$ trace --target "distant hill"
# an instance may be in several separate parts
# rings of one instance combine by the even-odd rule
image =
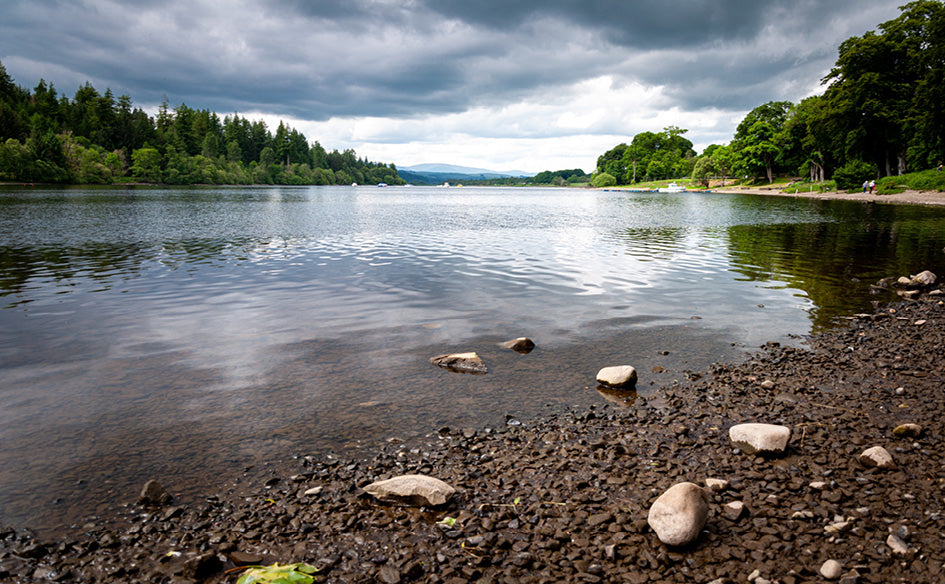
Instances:
[[[475,180],[485,180],[512,177],[529,177],[535,174],[522,171],[499,171],[445,164],[435,164],[431,163],[398,168],[398,175],[408,183],[417,184],[441,184],[445,182],[459,182]]]

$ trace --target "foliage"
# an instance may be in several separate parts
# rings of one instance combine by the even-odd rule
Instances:
[[[927,170],[921,172],[911,173],[900,176],[888,177],[881,179],[877,182],[877,187],[876,192],[879,194],[891,194],[895,192],[901,192],[906,189],[929,191],[945,191],[945,172],[933,170]]]
[[[314,575],[318,570],[313,566],[303,563],[283,565],[277,563],[269,566],[250,566],[238,579],[237,584],[310,584],[314,582]]]
[[[596,188],[603,188],[615,186],[617,185],[616,177],[610,174],[605,172],[601,172],[593,176],[591,181],[591,185]]]
[[[171,184],[298,184],[403,183],[394,165],[374,163],[358,157],[353,150],[327,152],[317,141],[310,145],[304,135],[281,122],[273,135],[262,120],[252,122],[236,114],[222,118],[208,110],[196,110],[183,103],[172,109],[165,99],[153,118],[132,104],[130,96],[115,97],[109,89],[102,94],[88,83],[79,88],[72,99],[59,95],[53,85],[41,79],[32,92],[17,87],[0,62],[0,180],[63,183],[110,183],[118,181],[161,182]]]
[[[876,178],[877,170],[875,165],[870,163],[858,160],[853,160],[836,170],[834,174],[834,179],[838,190],[842,190],[855,189],[861,187],[864,181]]]
[[[539,173],[533,177],[530,182],[534,184],[550,184],[558,186],[564,186],[570,184],[576,184],[582,182],[586,182],[588,177],[582,169],[576,169],[552,171],[548,170]]]
[[[612,175],[619,184],[628,184],[643,181],[661,180],[685,177],[691,174],[695,160],[695,153],[692,149],[692,143],[682,136],[688,131],[674,126],[669,126],[659,133],[645,132],[635,135],[630,145],[621,143],[598,158],[597,172]]]

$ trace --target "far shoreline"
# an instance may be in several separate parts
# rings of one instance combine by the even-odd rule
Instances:
[[[907,190],[901,193],[881,195],[859,192],[849,193],[837,191],[819,192],[808,191],[804,192],[799,190],[795,193],[785,192],[782,188],[774,187],[769,188],[757,187],[718,187],[707,190],[713,193],[727,193],[785,197],[808,199],[856,201],[870,203],[909,204],[932,206],[945,206],[945,193],[937,191],[929,191]]]

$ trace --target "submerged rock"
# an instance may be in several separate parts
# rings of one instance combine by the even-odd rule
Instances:
[[[156,481],[152,479],[145,484],[139,496],[138,501],[138,505],[163,505],[170,502],[172,498],[171,494],[161,485]]]
[[[467,352],[442,355],[431,358],[430,362],[434,365],[456,372],[475,374],[484,374],[488,373],[488,368],[481,358],[474,352]]]
[[[521,354],[529,354],[536,346],[533,340],[527,337],[520,337],[505,342],[500,345],[501,347],[515,351]]]

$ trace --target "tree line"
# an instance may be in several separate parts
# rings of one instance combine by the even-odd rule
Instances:
[[[775,176],[797,176],[813,182],[835,179],[839,188],[853,188],[866,178],[879,178],[938,167],[945,158],[945,4],[940,0],[917,0],[901,6],[899,17],[878,25],[878,30],[845,40],[839,47],[837,63],[822,80],[826,91],[798,102],[772,101],[754,108],[739,124],[731,141],[728,145],[711,145],[697,158],[689,141],[682,137],[686,130],[670,126],[660,133],[646,132],[635,136],[630,144],[621,144],[599,156],[593,184],[601,186],[688,177],[708,185],[709,177],[751,177],[772,182]]]
[[[165,99],[155,116],[150,116],[124,94],[116,98],[109,88],[102,94],[88,83],[80,87],[71,99],[58,93],[52,84],[42,79],[32,91],[17,86],[0,62],[0,181],[96,184],[135,182],[183,184],[403,184],[395,165],[371,162],[358,156],[352,149],[328,151],[317,142],[310,144],[303,134],[281,122],[273,134],[262,120],[251,121],[234,113],[221,118],[209,110],[196,110],[183,104],[171,109]]]

